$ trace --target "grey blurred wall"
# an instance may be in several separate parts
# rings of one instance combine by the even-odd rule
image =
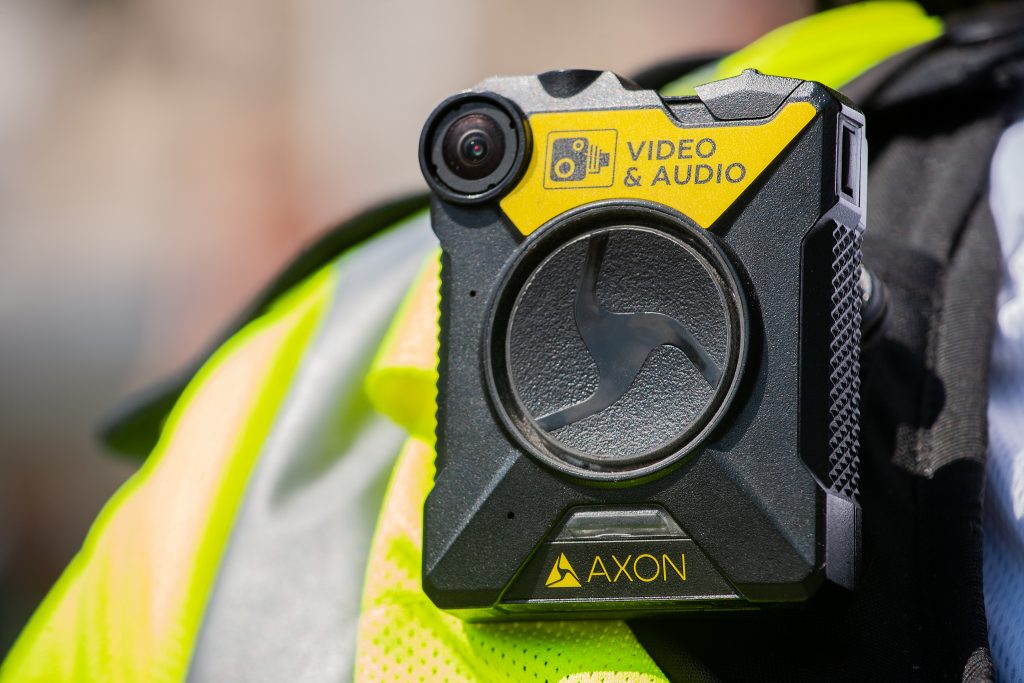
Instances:
[[[491,74],[532,72],[561,67],[608,68],[627,74],[655,61],[690,52],[731,49],[811,10],[810,0],[552,0],[419,2],[324,0],[0,0],[0,654],[76,549],[103,502],[133,467],[101,453],[92,439],[94,421],[120,397],[174,369],[194,355],[244,301],[306,241],[332,222],[391,194],[421,187],[414,149],[420,125],[438,100]]]

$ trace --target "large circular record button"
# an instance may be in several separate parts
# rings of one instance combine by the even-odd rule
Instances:
[[[585,478],[618,480],[647,475],[675,463],[694,450],[720,420],[735,390],[747,343],[746,307],[734,269],[711,236],[679,216],[638,206],[608,205],[581,211],[541,230],[509,269],[495,302],[489,340],[491,394],[503,419],[530,453],[557,469]]]

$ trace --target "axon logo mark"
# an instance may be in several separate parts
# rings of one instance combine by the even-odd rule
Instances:
[[[712,389],[717,388],[723,372],[686,325],[673,317],[658,312],[639,312],[621,313],[609,311],[597,300],[597,284],[609,237],[606,232],[589,238],[586,259],[576,291],[575,320],[579,333],[597,367],[599,378],[596,390],[585,400],[542,416],[538,420],[539,426],[550,432],[575,423],[610,407],[622,397],[634,382],[642,367],[654,350],[663,345],[673,346],[681,350]]]
[[[617,130],[591,130],[589,131],[561,131],[550,133],[548,137],[546,173],[544,177],[544,187],[550,189],[562,189],[612,186],[614,179],[615,149],[617,138]]]
[[[561,553],[554,563],[545,583],[548,588],[577,588],[581,587],[579,578],[565,554]]]
[[[687,579],[685,553],[676,555],[662,552],[656,555],[651,553],[625,554],[595,554],[590,564],[590,570],[585,579],[581,582],[565,553],[560,553],[551,569],[545,584],[547,588],[580,588],[586,583],[611,584],[639,582],[644,583],[679,581],[684,583]]]

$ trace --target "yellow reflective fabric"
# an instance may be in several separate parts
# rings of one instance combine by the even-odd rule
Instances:
[[[767,74],[819,81],[837,90],[872,66],[897,53],[937,37],[943,32],[941,19],[929,16],[915,2],[888,2],[861,2],[811,16],[791,23],[774,30],[743,49],[724,58],[714,67],[682,78],[664,88],[662,94],[670,96],[693,95],[693,87],[708,81],[737,75],[745,69],[753,68]]]
[[[281,299],[268,313],[249,324],[216,352],[191,382],[168,419],[161,441],[141,469],[106,503],[81,548],[28,625],[0,669],[1,683],[85,681],[176,683],[184,678],[207,600],[250,473],[303,352],[326,308],[333,282],[332,269],[325,269]]]
[[[469,624],[436,609],[421,589],[422,505],[432,484],[434,451],[420,440],[409,440],[392,477],[367,568],[355,676],[359,681],[486,681],[490,682],[532,680],[583,683],[651,683],[668,681],[623,621],[521,622],[498,624]]]
[[[425,324],[436,330],[439,295],[440,250],[436,250],[427,260],[401,307],[380,348],[365,382],[366,393],[375,408],[409,431],[411,435],[433,444],[435,424],[433,407],[436,400],[437,366],[436,335],[424,334],[422,328]]]
[[[493,681],[518,680],[581,681],[658,681],[666,679],[623,621],[540,622],[467,624],[436,609],[420,588],[422,505],[432,485],[434,453],[428,443],[412,439],[399,462],[386,496],[368,565],[359,631],[356,674],[360,681]],[[911,2],[867,2],[816,15],[779,29],[701,73],[698,80],[682,79],[665,89],[664,95],[685,94],[696,84],[734,75],[751,66],[772,74],[818,80],[837,88],[885,58],[941,34],[942,25]],[[432,256],[403,308],[367,380],[367,390],[377,408],[432,445],[436,395],[433,389],[437,364],[437,256]],[[693,675],[700,678],[703,670],[694,662]]]

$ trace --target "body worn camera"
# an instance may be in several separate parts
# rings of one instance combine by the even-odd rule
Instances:
[[[423,128],[420,163],[433,192],[432,224],[442,246],[436,478],[425,507],[422,584],[435,605],[469,619],[619,617],[669,611],[727,609],[807,601],[825,585],[854,586],[859,545],[858,458],[861,237],[864,229],[864,117],[832,91],[817,83],[762,75],[754,71],[696,88],[697,96],[666,99],[607,72],[565,71],[527,77],[493,78],[442,103]]]

